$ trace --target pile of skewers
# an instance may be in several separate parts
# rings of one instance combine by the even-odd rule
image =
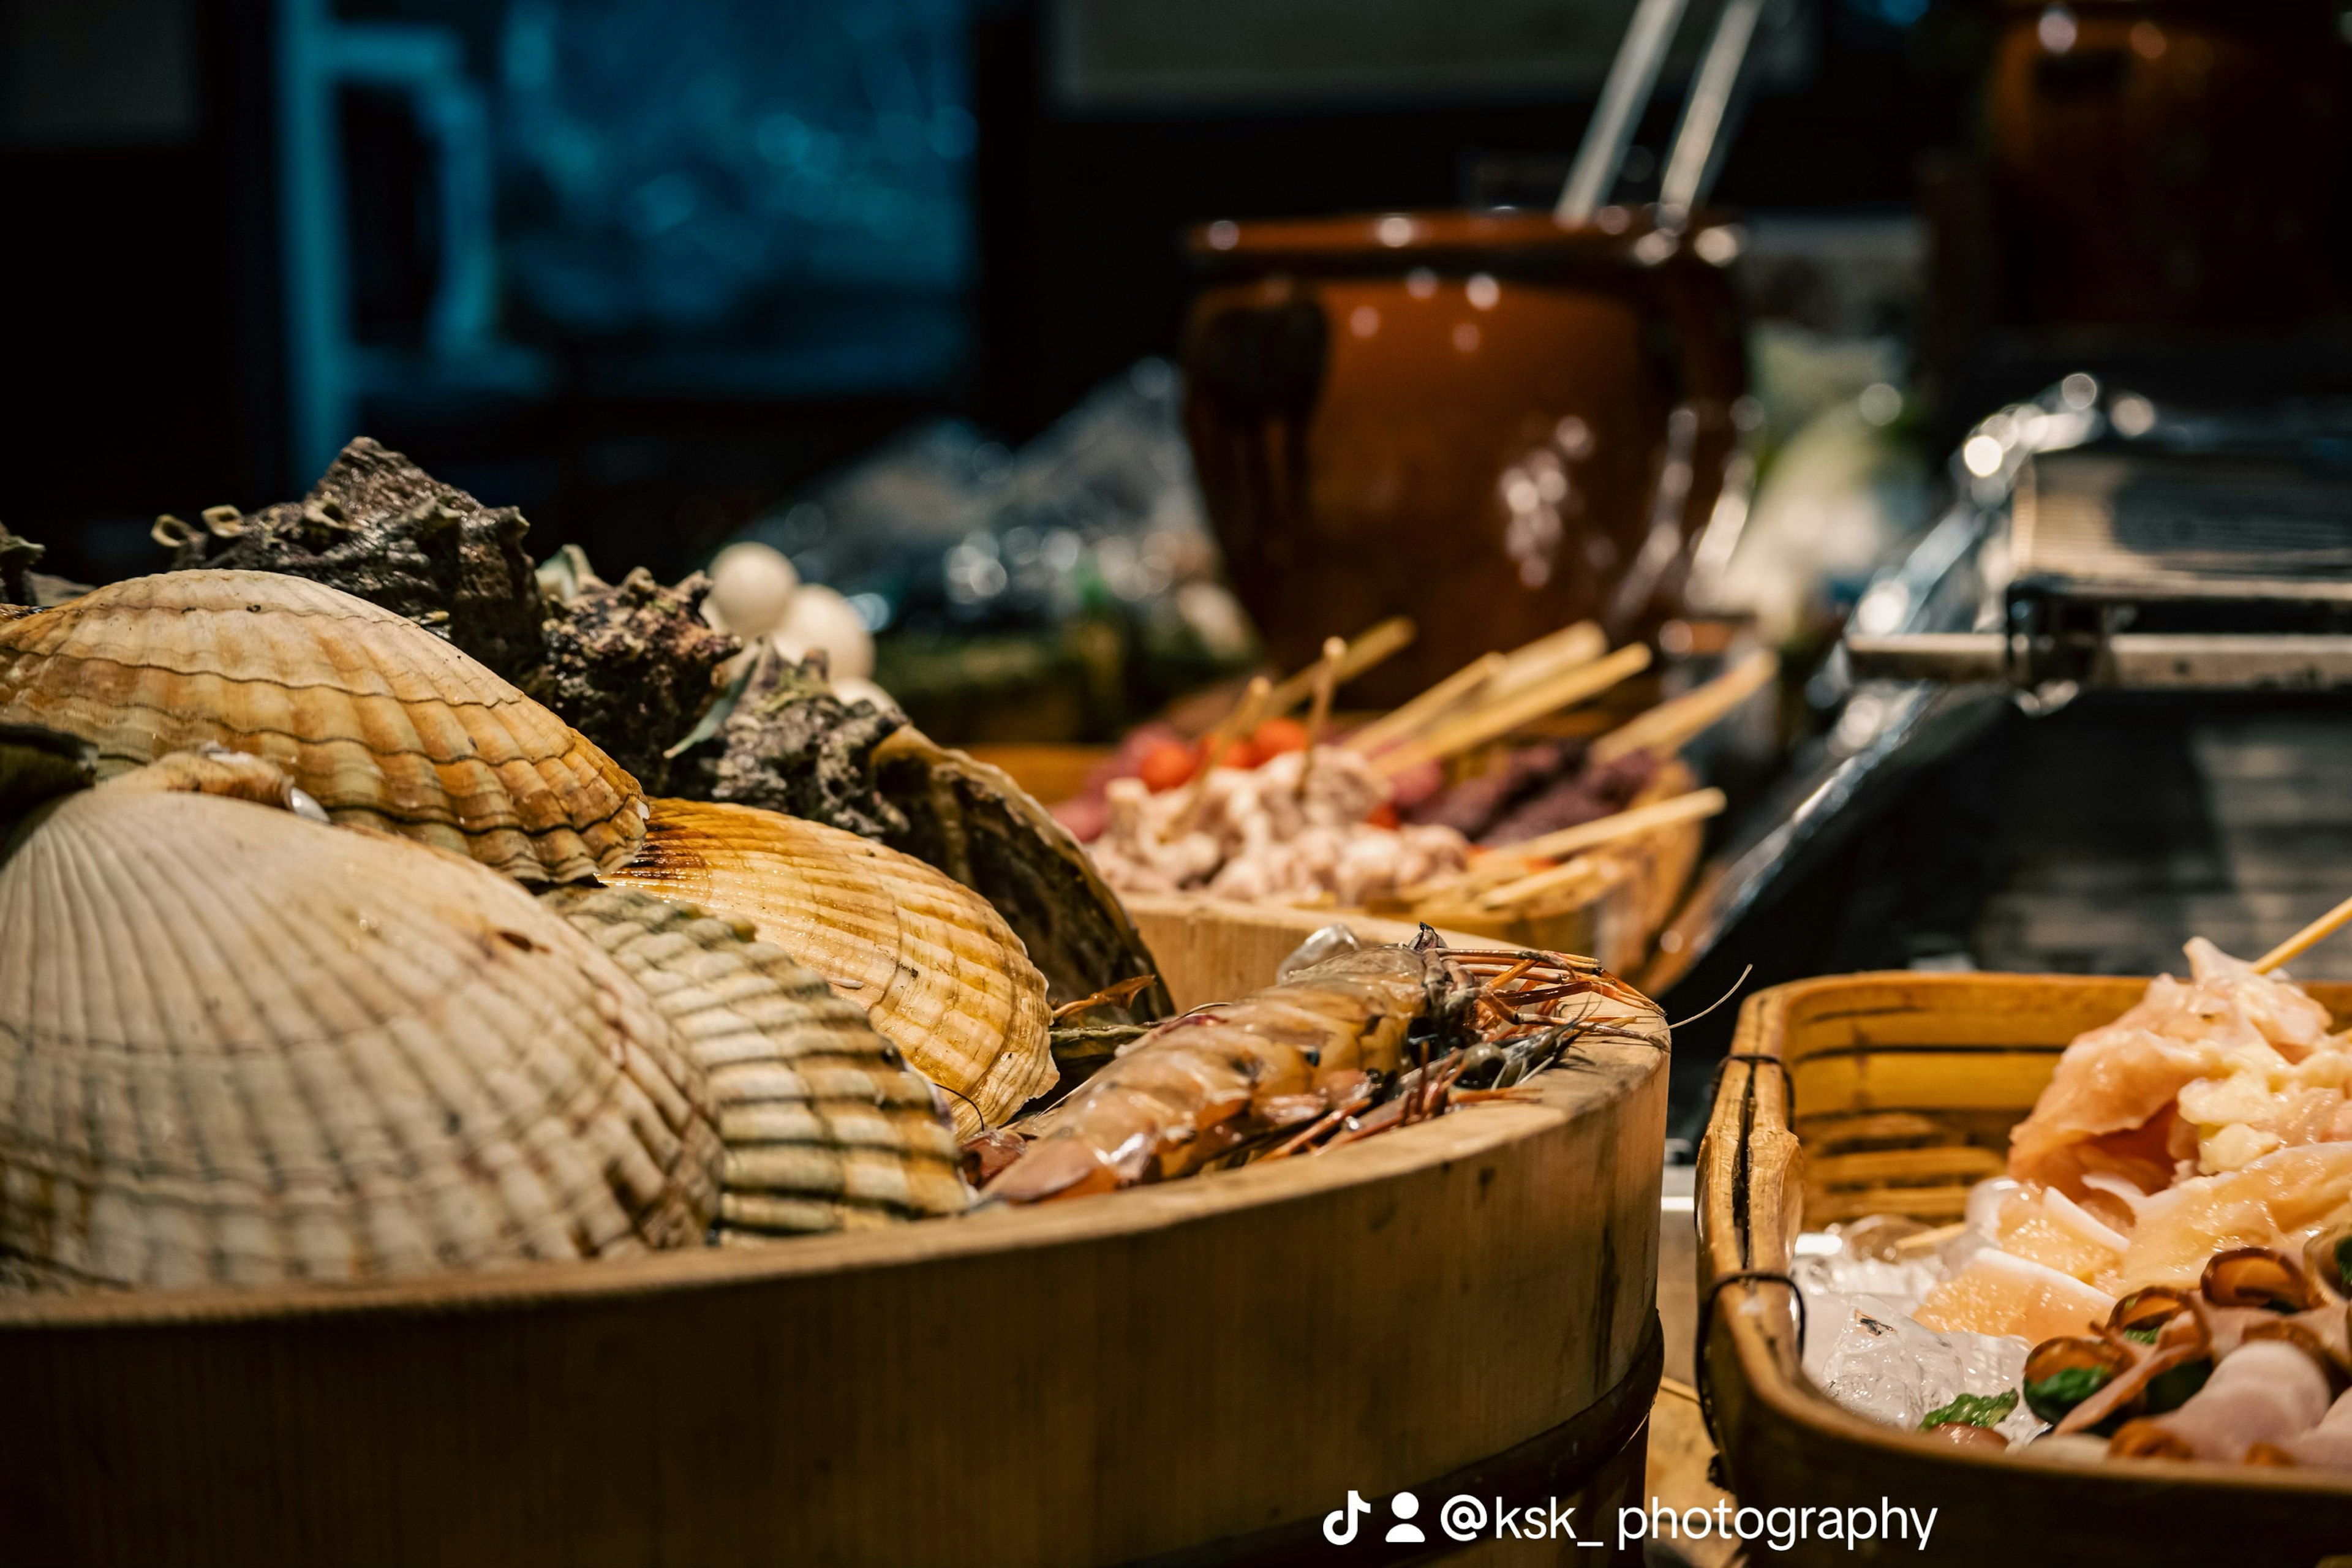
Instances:
[[[1724,809],[1721,792],[1699,787],[1675,753],[1772,683],[1778,667],[1770,653],[1750,654],[1708,682],[1594,738],[1507,745],[1511,738],[1611,692],[1651,665],[1645,645],[1609,651],[1600,628],[1580,623],[1512,652],[1487,654],[1393,711],[1344,734],[1331,721],[1332,691],[1411,637],[1410,625],[1391,621],[1350,643],[1330,638],[1319,661],[1278,684],[1260,678],[1196,745],[1161,738],[1135,758],[1136,775],[1105,784],[1093,850],[1111,883],[1132,894],[1190,892],[1307,907],[1361,908],[1535,943],[1540,923],[1580,912],[1641,880],[1637,944],[1663,920],[1696,855],[1698,824]],[[1288,717],[1304,701],[1305,723]]]

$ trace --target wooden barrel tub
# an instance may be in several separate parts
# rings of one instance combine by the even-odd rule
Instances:
[[[1326,1552],[1320,1521],[1354,1489],[1375,1503],[1351,1559],[1400,1562],[1452,1551],[1437,1507],[1454,1493],[1578,1509],[1588,1540],[1642,1484],[1642,1432],[1659,1371],[1654,1299],[1666,1064],[1648,1048],[1601,1044],[1540,1077],[1541,1100],[1470,1109],[1318,1156],[1046,1206],[741,1250],[703,1250],[359,1288],[19,1298],[0,1304],[0,1557],[13,1563],[877,1564],[1285,1563]],[[1180,1002],[1230,996],[1262,984],[1317,916],[1198,906],[1142,920]],[[1416,1489],[1427,1546],[1381,1546],[1390,1493]],[[1496,1547],[1513,1563],[1607,1561],[1566,1542]]]

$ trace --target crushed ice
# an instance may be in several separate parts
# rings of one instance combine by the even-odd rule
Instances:
[[[1908,1236],[1891,1237],[1885,1221],[1866,1220],[1803,1236],[1791,1274],[1804,1298],[1808,1325],[1803,1369],[1813,1383],[1842,1408],[1885,1424],[1916,1432],[1924,1417],[1960,1394],[1995,1395],[2018,1390],[2031,1344],[2021,1336],[1931,1331],[1910,1316],[1928,1293],[1987,1242],[1983,1233],[1967,1229],[1930,1248],[1896,1253],[1894,1239],[1935,1239],[1923,1226],[1907,1226]],[[2021,1402],[1995,1428],[2014,1446],[2047,1429]]]

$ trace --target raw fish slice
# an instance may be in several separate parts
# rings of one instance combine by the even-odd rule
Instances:
[[[1997,1246],[2005,1253],[2035,1262],[2088,1283],[2095,1283],[2116,1269],[2129,1246],[2128,1239],[2089,1215],[2055,1188],[2030,1188],[2011,1194],[2000,1205]]]
[[[1931,1290],[1913,1318],[1931,1331],[2016,1335],[2035,1342],[2091,1332],[2113,1312],[2115,1298],[2071,1276],[1989,1247],[1976,1254],[1959,1272]]]
[[[2318,1231],[2352,1215],[2352,1142],[2281,1149],[2233,1172],[2190,1179],[2152,1197],[2143,1208],[2120,1271],[2126,1288],[2158,1284],[2195,1287],[2209,1259],[2219,1251],[2240,1247],[2271,1247],[2295,1256]]]
[[[2079,1199],[2087,1173],[2118,1174],[2147,1191],[2168,1185],[2174,1173],[2173,1107],[2182,1090],[2201,1079],[2226,1077],[2233,1068],[2233,1054],[2249,1048],[2297,1063],[2324,1042],[2329,1020],[2326,1010],[2284,977],[2260,975],[2200,937],[2187,944],[2193,977],[2187,984],[2165,975],[2152,981],[2143,1001],[2110,1025],[2087,1032],[2070,1045],[2030,1117],[2012,1131],[2010,1168],[2013,1177],[2056,1185]]]

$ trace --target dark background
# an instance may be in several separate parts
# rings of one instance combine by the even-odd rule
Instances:
[[[1081,112],[1058,104],[1040,41],[1051,15],[1015,0],[961,12],[977,147],[963,167],[973,262],[952,300],[962,345],[944,372],[905,384],[747,384],[744,376],[640,374],[663,344],[642,330],[622,346],[569,339],[509,300],[501,328],[544,356],[545,378],[526,393],[392,385],[362,401],[360,426],[492,501],[525,507],[538,554],[574,539],[612,575],[641,563],[670,575],[697,563],[727,532],[915,417],[959,414],[1017,443],[1138,355],[1173,352],[1186,287],[1176,237],[1202,219],[1545,199],[1590,113],[1591,87],[1370,99]],[[16,389],[0,475],[0,522],[52,546],[51,567],[88,581],[146,570],[152,518],[228,500],[248,509],[299,492],[289,427],[274,61],[279,6],[269,0],[10,0],[3,8],[11,70],[0,172],[13,208],[7,353]],[[1718,189],[1725,203],[1759,210],[1897,212],[1913,203],[1923,155],[1967,142],[1979,19],[1964,6],[1895,18],[1854,0],[1809,0],[1793,13],[1795,66],[1759,90]],[[341,104],[353,331],[364,342],[413,345],[432,285],[431,163],[397,98],[345,89]],[[478,8],[461,28],[476,71],[490,72],[496,7]],[[1654,150],[1670,132],[1682,86],[1669,76],[1637,140]],[[100,89],[55,79],[58,58],[79,60]],[[79,92],[100,109],[58,117],[57,96]],[[776,307],[814,316],[840,308],[818,297]],[[130,106],[108,118],[108,90]]]

